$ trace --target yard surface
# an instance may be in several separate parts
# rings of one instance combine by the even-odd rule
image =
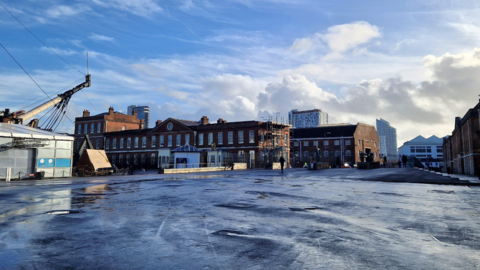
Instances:
[[[287,169],[283,174],[276,170],[251,170],[169,175],[146,174],[142,175],[78,178],[0,183],[0,269],[480,269],[480,187],[444,176],[411,169],[379,169],[373,170],[335,169],[312,171],[301,169]]]

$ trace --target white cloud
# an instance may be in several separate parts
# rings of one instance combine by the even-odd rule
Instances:
[[[80,52],[68,49],[65,50],[57,48],[52,47],[51,46],[49,50],[47,47],[41,47],[40,50],[44,52],[50,53],[52,54],[51,50],[53,50],[56,54],[61,55],[69,56],[71,55],[75,55],[79,53]]]
[[[72,6],[58,5],[60,6],[55,6],[50,8],[45,11],[45,13],[48,17],[55,18],[66,18],[69,16],[73,16],[91,9],[88,6],[84,5],[76,5]]]
[[[163,8],[158,5],[155,0],[137,0],[133,1],[129,0],[92,0],[92,2],[100,6],[113,8],[132,13],[138,16],[149,17],[156,13],[163,13]]]
[[[366,22],[361,21],[349,24],[338,25],[328,28],[327,33],[321,37],[328,45],[333,52],[337,52],[341,53],[358,46],[366,43],[372,39],[381,35],[379,30],[377,26],[372,25]]]
[[[372,39],[381,36],[381,34],[377,26],[372,25],[367,22],[360,21],[348,24],[336,25],[328,28],[325,34],[316,33],[312,36],[298,39],[296,39],[290,49],[292,51],[302,54],[313,50],[317,48],[322,47],[322,43],[326,43],[333,54],[340,54],[357,47],[368,42]]]
[[[101,41],[99,42],[104,41],[113,42],[115,38],[106,36],[93,33],[89,36],[89,39],[91,39],[95,41]]]

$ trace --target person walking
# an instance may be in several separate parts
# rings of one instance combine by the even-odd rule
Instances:
[[[407,159],[406,155],[403,155],[402,157],[403,167],[406,168],[407,160]]]
[[[281,169],[282,174],[283,172],[285,160],[283,156],[284,155],[282,155],[279,160],[280,161]]]
[[[384,156],[383,161],[383,165],[385,169],[387,166],[387,156]]]
[[[402,166],[402,162],[399,158],[398,163],[398,167],[401,168]]]

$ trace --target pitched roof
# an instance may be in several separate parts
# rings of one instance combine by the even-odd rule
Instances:
[[[292,138],[318,138],[323,137],[327,138],[332,137],[346,137],[353,136],[358,125],[346,124],[338,124],[336,125],[327,125],[318,127],[310,128],[300,128],[292,129],[293,133]]]
[[[201,124],[195,121],[187,120],[180,119],[170,118],[186,126],[197,126]]]

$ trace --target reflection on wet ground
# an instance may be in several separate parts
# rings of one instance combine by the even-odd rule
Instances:
[[[391,183],[403,177],[417,183],[438,180],[429,175],[424,180],[419,172],[378,170],[370,173],[351,170],[336,170],[318,171],[288,170],[283,174],[267,171],[257,170],[206,174],[153,175],[50,181],[0,185],[0,269],[252,269],[344,269],[474,269],[480,267],[479,249],[480,225],[480,191],[477,187],[432,185],[409,183]]]

